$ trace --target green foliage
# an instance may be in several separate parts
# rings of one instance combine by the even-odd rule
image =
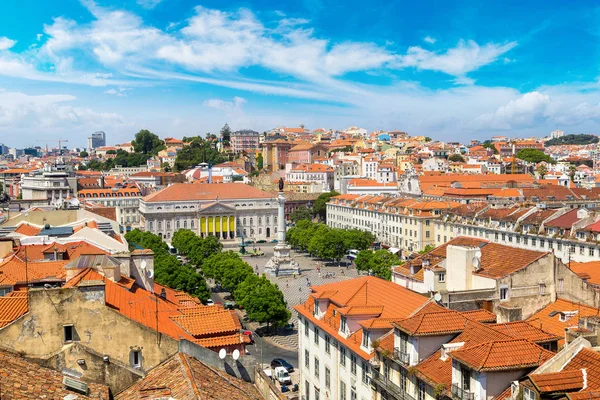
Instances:
[[[145,129],[141,129],[135,136],[134,140],[132,141],[132,145],[136,153],[141,153],[153,156],[157,155],[159,151],[165,149],[165,144],[158,136],[151,132]]]
[[[111,150],[113,149],[106,151],[107,156],[108,155],[112,155],[117,154],[117,151],[115,150]]]
[[[570,134],[557,138],[551,139],[545,142],[546,147],[550,146],[559,145],[584,145],[598,143],[599,139],[596,135],[588,134]]]
[[[387,280],[391,280],[391,267],[400,263],[398,257],[387,250],[383,249],[378,251],[364,250],[359,252],[355,262],[358,270],[370,272],[373,275]]]
[[[209,289],[203,277],[191,267],[182,265],[176,257],[170,254],[167,244],[163,242],[160,237],[149,232],[143,232],[138,229],[134,229],[126,234],[125,237],[132,251],[136,245],[143,248],[150,249],[155,253],[154,260],[155,277],[154,280],[158,283],[174,289],[181,290],[198,297],[202,302],[206,302],[210,295]]]
[[[347,230],[327,227],[329,226],[319,223],[314,223],[309,220],[302,219],[297,222],[296,226],[288,230],[286,239],[289,244],[313,255],[324,259],[339,260],[343,258],[347,251],[352,249],[361,250],[369,248],[374,241],[374,237],[371,233],[358,230]]]
[[[143,165],[147,163],[149,156],[141,153],[129,153],[120,149],[115,152],[116,156],[112,158],[108,158],[103,162],[97,159],[90,160],[86,165],[87,169],[92,170],[100,171],[105,170],[109,170],[119,165],[125,167],[133,167]]]
[[[454,162],[461,162],[461,163],[465,162],[465,159],[461,156],[463,155],[457,154],[453,154],[449,156],[448,160]]]
[[[299,207],[290,214],[290,220],[294,223],[296,223],[301,220],[312,220],[313,210],[306,207]]]
[[[544,178],[548,171],[545,165],[543,164],[542,164],[538,167],[537,172],[541,178],[539,179],[544,179]]]
[[[259,277],[252,274],[247,276],[245,280],[239,284],[234,294],[237,303],[241,305],[247,312],[249,318],[260,323],[267,323],[268,325],[281,326],[286,324],[291,316],[291,312],[287,309],[283,294],[275,284],[271,283],[265,276]]]
[[[79,155],[81,158],[85,158],[89,156],[89,153],[86,151],[81,151]]]
[[[321,194],[316,200],[313,206],[313,211],[314,215],[319,217],[322,221],[326,221],[326,205],[329,201],[331,197],[339,195],[339,193],[335,191],[330,192]]]
[[[257,157],[256,161],[257,167],[258,170],[262,170],[264,162],[262,154],[259,154]]]
[[[522,160],[530,162],[537,163],[544,161],[548,163],[555,163],[555,160],[550,156],[544,153],[543,151],[535,149],[522,149],[517,152],[516,157]]]
[[[231,137],[231,130],[228,125],[229,124],[225,123],[220,132],[223,142],[224,145],[228,145],[230,141]]]
[[[432,140],[432,138],[430,137],[425,137],[425,142],[431,142]]]
[[[423,254],[427,253],[431,251],[435,248],[434,245],[429,244],[427,245],[426,245],[424,249],[418,252],[419,254]]]
[[[213,141],[203,139],[199,137],[194,137],[189,145],[184,146],[177,154],[174,166],[174,171],[182,171],[190,168],[202,163],[217,164],[228,160],[227,158],[216,149]]]
[[[491,149],[492,150],[494,154],[498,154],[498,150],[497,149],[491,141],[488,140],[484,142],[482,146],[483,147],[487,149]]]

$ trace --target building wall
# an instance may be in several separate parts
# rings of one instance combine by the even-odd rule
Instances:
[[[47,358],[63,350],[64,342],[63,326],[73,324],[75,341],[100,354],[125,365],[130,365],[130,354],[132,349],[139,349],[142,353],[142,367],[138,370],[143,373],[157,365],[178,351],[178,342],[149,328],[129,319],[106,306],[103,286],[82,288],[30,289],[29,312],[9,325],[0,330],[0,341],[8,349],[31,357]],[[97,378],[97,371],[87,369],[75,363],[62,366],[76,372],[86,379],[89,374],[92,379]],[[63,361],[71,363],[75,358],[65,357]]]

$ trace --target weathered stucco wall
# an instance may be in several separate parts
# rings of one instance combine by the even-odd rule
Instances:
[[[104,374],[95,357],[87,356],[86,365],[82,367],[77,362],[81,350],[69,349],[70,343],[64,343],[63,325],[74,325],[74,340],[97,354],[99,358],[106,356],[114,363],[130,366],[130,355],[132,350],[141,350],[142,368],[135,368],[143,373],[162,362],[178,351],[178,342],[170,337],[159,335],[153,330],[127,318],[105,305],[104,285],[94,287],[47,289],[30,289],[30,311],[9,325],[0,330],[0,343],[7,348],[29,357],[49,360],[54,358],[54,365],[81,375],[82,379],[96,381]],[[153,312],[150,310],[143,310],[141,312]]]

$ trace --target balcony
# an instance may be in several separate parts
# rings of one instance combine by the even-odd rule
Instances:
[[[474,393],[462,388],[458,385],[453,383],[452,388],[452,395],[454,399],[470,400],[474,400]]]
[[[382,389],[383,389],[395,399],[400,400],[416,400],[411,396],[397,384],[393,383],[390,379],[385,377],[382,373],[374,369],[372,372],[372,377],[371,381],[372,385],[375,385]]]
[[[399,362],[405,365],[409,365],[410,361],[410,357],[409,353],[398,348],[394,348],[394,359]]]

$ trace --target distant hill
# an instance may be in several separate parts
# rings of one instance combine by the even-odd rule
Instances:
[[[596,135],[588,134],[571,134],[552,139],[545,142],[546,147],[550,146],[559,145],[585,145],[589,144],[598,143],[599,139]]]

